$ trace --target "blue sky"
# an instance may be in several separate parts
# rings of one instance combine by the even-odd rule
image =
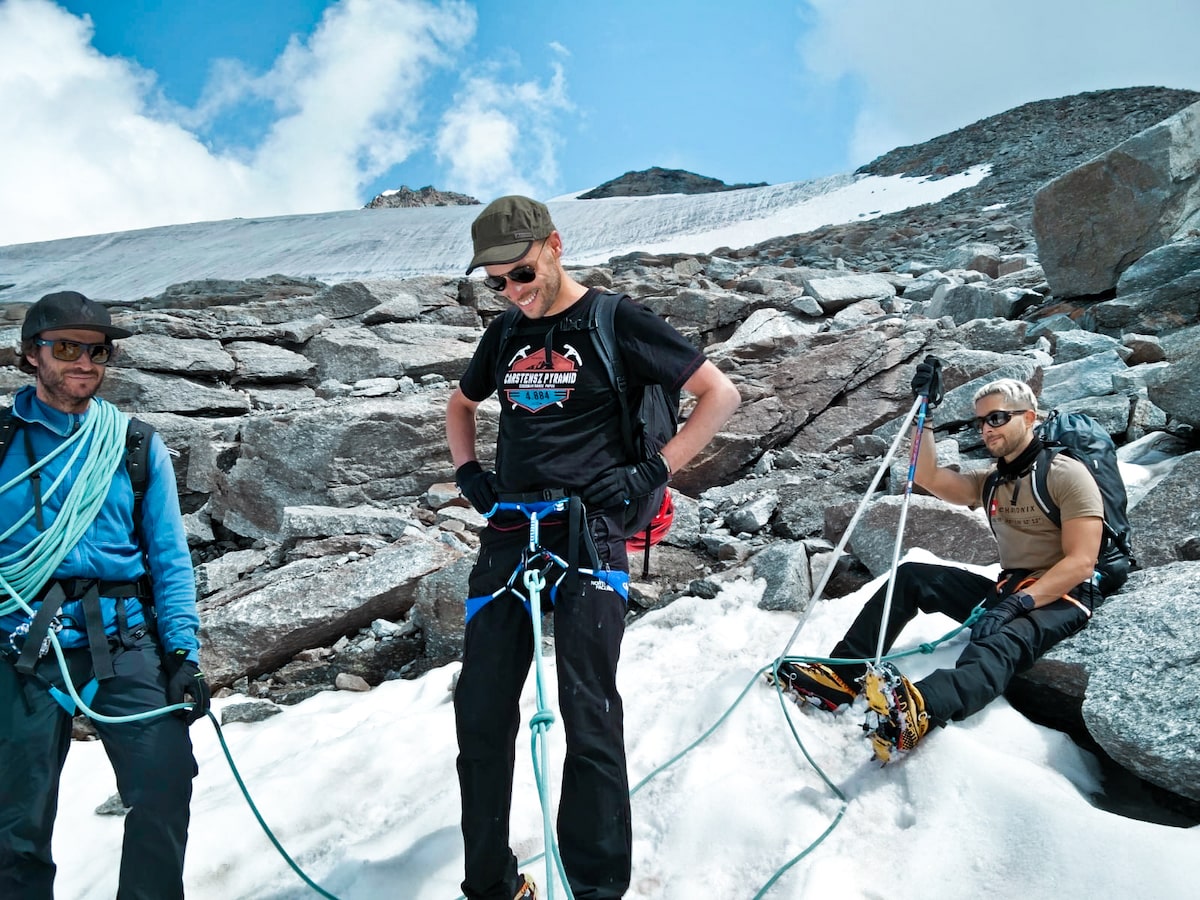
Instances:
[[[0,0],[0,108],[20,140],[0,140],[0,245],[190,221],[357,208],[383,189],[430,184],[487,200],[511,191],[552,198],[652,165],[686,169],[729,182],[790,182],[851,170],[897,145],[919,142],[1028,101],[1102,88],[1149,84],[1200,89],[1200,57],[1189,44],[1200,31],[1200,5],[1163,0],[1095,0],[1086,19],[1040,0],[962,3],[938,0],[759,0],[749,3],[526,0],[522,2],[434,0]]]

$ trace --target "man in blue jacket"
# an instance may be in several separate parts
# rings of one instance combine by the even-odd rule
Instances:
[[[49,293],[30,308],[22,325],[19,367],[36,380],[16,393],[12,405],[8,449],[0,463],[0,768],[0,898],[52,899],[55,871],[51,843],[61,773],[71,741],[72,717],[79,699],[100,718],[130,716],[185,702],[192,707],[129,722],[94,720],[127,808],[119,887],[121,900],[183,898],[182,873],[195,764],[187,727],[208,709],[209,693],[199,668],[195,586],[169,454],[159,435],[150,434],[148,485],[137,504],[126,462],[126,417],[96,396],[115,348],[112,341],[132,334],[114,325],[106,308],[74,291]]]

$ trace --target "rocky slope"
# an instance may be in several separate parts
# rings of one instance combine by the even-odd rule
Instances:
[[[628,172],[580,195],[578,199],[585,200],[612,197],[643,196],[662,194],[688,194],[717,192],[764,186],[766,182],[729,185],[717,179],[699,175],[683,170],[652,167],[645,170]]]
[[[405,185],[396,190],[385,191],[373,198],[364,208],[407,208],[437,206],[455,206],[480,205],[480,201],[470,196],[452,192],[438,190],[429,185],[414,191]]]
[[[994,243],[1004,253],[1035,252],[1036,245],[1030,220],[1034,194],[1042,185],[1200,100],[1200,92],[1154,87],[1141,87],[1092,92],[1030,103],[915,146],[897,148],[859,169],[859,174],[937,176],[960,172],[977,165],[992,165],[992,173],[973,188],[961,191],[938,203],[883,216],[869,221],[823,228],[807,234],[781,237],[758,246],[768,256],[790,255],[800,264],[820,265],[839,258],[851,267],[867,271],[894,268],[910,259],[935,262],[948,246],[974,241]]]

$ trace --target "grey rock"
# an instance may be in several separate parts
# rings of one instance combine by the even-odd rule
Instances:
[[[955,561],[981,565],[996,563],[998,557],[994,538],[982,512],[953,507],[936,498],[914,494],[909,499],[900,557],[910,548],[953,548]],[[855,557],[876,577],[890,571],[904,499],[898,496],[885,496],[867,506],[848,544]],[[825,539],[837,542],[854,509],[843,505],[827,515]]]
[[[1140,500],[1130,513],[1130,522],[1134,531],[1135,553],[1141,565],[1146,568],[1168,564],[1181,558],[1180,547],[1193,537],[1200,534],[1200,452],[1193,452],[1180,457],[1167,473]]]
[[[758,604],[759,608],[770,610],[785,610],[800,614],[802,620],[806,616],[812,594],[812,587],[808,554],[802,542],[775,542],[752,557],[750,563],[755,578],[764,578],[766,583],[763,595]]]
[[[944,255],[942,259],[942,265],[947,270],[970,270],[983,273],[992,278],[998,277],[1001,260],[1001,251],[998,245],[986,243],[969,243],[955,248]]]
[[[314,537],[359,534],[376,534],[391,537],[401,537],[416,527],[411,516],[402,511],[368,506],[341,507],[310,505],[284,507],[282,513],[281,536],[285,538]]]
[[[184,339],[154,334],[136,334],[119,342],[119,351],[113,358],[113,368],[125,368],[151,372],[164,372],[195,377],[228,378],[234,374],[235,359],[216,340]]]
[[[805,294],[814,298],[826,313],[836,312],[860,300],[880,300],[884,298],[893,297],[897,294],[896,288],[888,279],[875,275],[849,275],[836,277],[807,277],[804,282]]]
[[[155,374],[128,369],[114,368],[107,373],[100,395],[125,411],[133,413],[152,412],[171,412],[192,415],[218,416],[245,413],[250,409],[250,401],[245,393],[227,388],[209,386],[176,376]]]
[[[756,491],[752,498],[725,514],[726,523],[734,532],[757,533],[768,525],[778,504],[778,495],[769,491]]]
[[[283,712],[281,707],[267,699],[255,699],[222,705],[220,714],[222,726],[238,723],[251,724],[268,719]]]
[[[244,341],[233,341],[225,346],[235,363],[234,380],[238,382],[251,382],[262,383],[303,381],[315,371],[316,365],[303,355],[275,345]]]
[[[1113,376],[1125,373],[1127,366],[1115,348],[1073,361],[1049,367],[1044,371],[1039,406],[1044,409],[1050,409],[1086,397],[1102,396],[1113,392]]]
[[[460,555],[451,562],[421,579],[416,587],[411,618],[423,633],[426,643],[426,657],[433,661],[446,662],[461,657],[463,634],[465,626],[465,599],[468,595],[468,578],[475,561],[471,555]]]

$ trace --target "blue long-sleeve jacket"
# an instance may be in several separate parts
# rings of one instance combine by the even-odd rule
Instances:
[[[141,507],[140,531],[147,541],[145,558],[133,522],[134,500],[130,479],[124,463],[117,466],[101,511],[55,571],[55,579],[81,578],[134,583],[144,574],[148,559],[159,636],[167,653],[185,649],[191,659],[198,659],[199,640],[195,582],[179,505],[174,473],[167,450],[159,435],[153,435],[149,457],[150,478]],[[20,389],[14,398],[13,413],[22,422],[0,467],[0,486],[8,483],[29,468],[23,431],[28,431],[34,456],[42,459],[62,443],[88,414],[66,414],[39,401],[32,386]],[[68,478],[53,493],[48,490],[72,454],[62,453],[42,469],[42,503],[45,523],[48,527],[58,513],[74,479]],[[23,478],[0,497],[0,535],[5,534],[34,504],[31,479]],[[134,628],[144,620],[140,599],[100,598],[106,633],[117,634],[116,603],[125,603],[129,625]],[[87,646],[81,602],[65,602],[59,615],[78,623],[79,629],[66,629],[58,636],[64,648]],[[0,543],[0,559],[25,546],[38,535],[36,520],[32,518]],[[20,612],[0,617],[0,641],[7,643],[9,634],[29,617]],[[82,466],[82,453],[75,469]]]

